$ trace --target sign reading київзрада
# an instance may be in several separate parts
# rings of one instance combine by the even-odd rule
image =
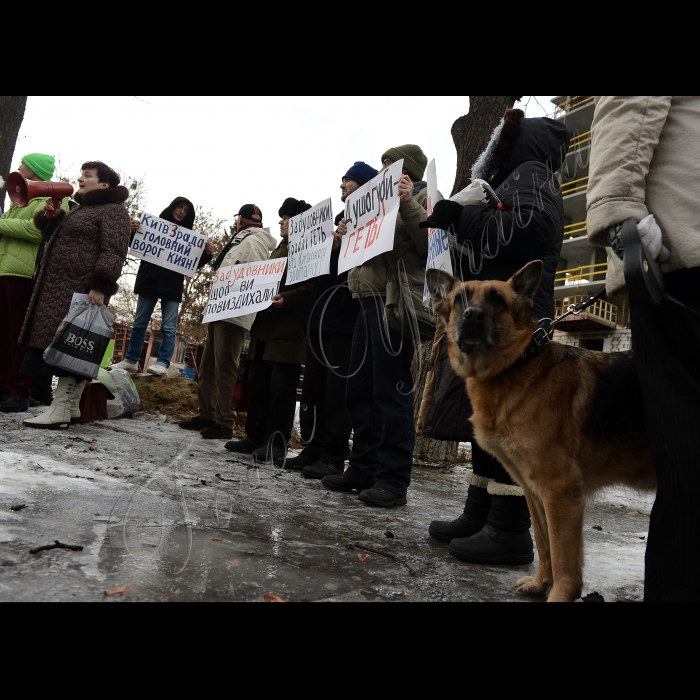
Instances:
[[[139,229],[135,232],[130,251],[133,256],[154,264],[180,273],[192,278],[196,272],[207,238],[203,235],[144,212]]]
[[[209,301],[206,306],[203,323],[237,317],[262,310],[271,306],[273,296],[277,294],[287,263],[286,257],[272,260],[241,264],[218,269],[214,278]]]
[[[347,197],[345,204],[345,216],[347,231],[341,245],[338,268],[339,273],[360,265],[382,253],[392,251],[394,244],[395,226],[400,204],[399,200],[398,185],[402,175],[403,159],[397,161]]]
[[[287,284],[295,284],[330,272],[330,258],[333,242],[333,217],[330,198],[289,220]]]

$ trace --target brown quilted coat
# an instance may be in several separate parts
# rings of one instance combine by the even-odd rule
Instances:
[[[78,194],[75,198],[81,205],[61,217],[62,212],[56,213],[54,229],[46,245],[40,268],[19,339],[19,343],[29,348],[44,349],[49,346],[59,325],[67,313],[74,293],[88,293],[92,288],[104,293],[107,301],[118,289],[116,281],[120,275],[130,242],[130,218],[123,204],[130,194],[126,187],[118,186],[86,193],[81,200]],[[38,212],[34,222],[43,230],[47,221]]]

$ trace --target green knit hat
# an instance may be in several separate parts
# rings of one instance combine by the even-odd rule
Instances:
[[[395,162],[404,158],[404,167],[414,181],[418,181],[422,180],[428,163],[427,158],[419,146],[412,144],[407,144],[395,148],[391,148],[382,155],[381,162],[383,163],[386,158]]]
[[[39,153],[34,153],[23,156],[22,162],[36,174],[42,181],[49,181],[53,176],[55,168],[55,161],[53,156]]]

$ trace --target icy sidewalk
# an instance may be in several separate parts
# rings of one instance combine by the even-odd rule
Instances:
[[[510,588],[516,578],[535,572],[536,566],[493,567],[470,565],[448,556],[447,547],[428,538],[427,527],[432,519],[457,517],[466,496],[465,465],[450,471],[415,468],[407,506],[389,510],[368,508],[351,495],[329,492],[319,482],[266,465],[254,469],[250,461],[225,451],[223,441],[205,440],[153,415],[75,426],[66,432],[20,429],[23,415],[0,414],[0,600],[216,600],[263,601],[269,595],[291,601],[335,600],[458,601],[531,601]],[[584,595],[597,590],[607,600],[641,596],[646,531],[652,499],[616,490],[588,506],[584,528],[586,559]],[[58,549],[31,555],[29,549],[56,541],[85,547],[81,552]],[[125,587],[131,590],[107,597],[104,592]]]

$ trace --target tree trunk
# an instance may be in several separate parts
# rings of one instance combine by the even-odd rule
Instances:
[[[5,180],[9,174],[18,134],[24,115],[26,104],[27,96],[0,96],[0,176]],[[5,193],[5,186],[0,187],[0,209],[4,207]]]
[[[469,112],[455,121],[452,127],[451,132],[457,153],[457,170],[452,195],[466,187],[471,176],[471,168],[478,157],[485,148],[493,131],[500,121],[506,110],[512,108],[515,102],[522,98],[515,96],[469,96]]]

